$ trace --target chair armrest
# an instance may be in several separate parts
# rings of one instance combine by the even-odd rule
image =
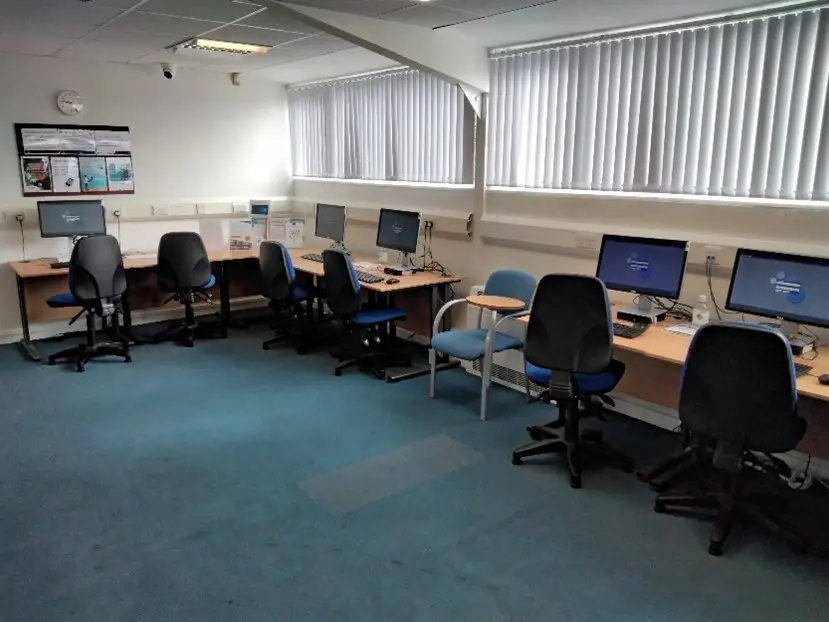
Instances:
[[[432,335],[437,334],[439,331],[441,321],[446,312],[452,307],[458,304],[465,303],[467,302],[465,298],[463,299],[451,300],[443,305],[436,315],[434,323],[432,329]]]
[[[491,328],[492,331],[496,331],[498,328],[504,321],[512,319],[516,319],[530,314],[530,310],[524,310],[518,312],[512,313],[501,317]]]

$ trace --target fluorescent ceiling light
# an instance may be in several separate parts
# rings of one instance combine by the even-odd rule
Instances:
[[[200,38],[196,38],[184,43],[178,47],[194,49],[241,54],[263,54],[269,52],[272,46],[265,46],[216,40]]]

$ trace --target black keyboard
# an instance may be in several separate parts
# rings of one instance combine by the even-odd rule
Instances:
[[[369,284],[373,284],[381,282],[385,279],[380,276],[373,274],[360,271],[356,271],[357,276],[359,281]]]
[[[359,281],[368,284],[375,284],[383,281],[384,277],[369,273],[360,271],[356,271],[357,276]],[[302,259],[322,263],[323,259],[321,254],[312,253],[301,256]]]
[[[55,269],[59,269],[68,268],[70,264],[69,262],[52,262],[54,263],[50,263],[50,268]]]
[[[647,330],[648,325],[643,323],[637,324],[626,324],[614,322],[613,327],[614,336],[631,339],[641,335]]]
[[[798,378],[809,373],[813,369],[812,366],[800,363],[795,363],[794,367],[795,369],[795,376]]]

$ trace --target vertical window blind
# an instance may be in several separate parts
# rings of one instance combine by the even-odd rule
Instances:
[[[294,174],[298,176],[351,179],[442,183],[472,183],[474,114],[459,87],[413,69],[289,89],[288,98]]]
[[[825,8],[612,40],[597,40],[493,57],[487,168],[488,185],[538,188],[631,191],[815,200],[829,200],[829,96],[829,9]]]

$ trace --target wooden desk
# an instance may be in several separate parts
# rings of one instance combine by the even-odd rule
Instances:
[[[664,329],[682,322],[669,318],[665,321],[651,327],[641,336],[632,339],[614,338],[614,356],[626,364],[626,373],[616,389],[619,393],[674,410],[678,409],[682,370],[685,362],[692,338],[687,335],[668,332]],[[812,361],[798,356],[797,361],[813,366],[811,373],[797,378],[796,385],[800,398],[799,411],[809,424],[807,434],[797,449],[803,452],[829,460],[829,386],[819,385],[818,376],[829,373],[829,346],[818,348],[818,357]],[[530,318],[522,317],[518,321],[527,322]]]
[[[16,276],[19,307],[23,337],[20,343],[28,355],[35,361],[40,360],[40,355],[30,339],[30,323],[61,320],[71,318],[75,312],[70,309],[51,309],[46,303],[48,297],[68,291],[67,268],[50,268],[53,258],[23,262],[11,262],[10,265]],[[231,320],[230,297],[259,294],[260,289],[259,278],[239,278],[240,270],[230,278],[230,264],[243,260],[258,260],[258,250],[244,251],[227,251],[210,252],[209,257],[217,278],[217,284],[213,289],[214,295],[218,293],[222,317],[227,321]],[[125,301],[125,330],[131,327],[131,311],[137,309],[151,309],[160,308],[166,296],[158,290],[155,282],[154,269],[157,264],[156,256],[125,257],[124,264],[127,273],[129,294]]]
[[[447,289],[450,285],[460,282],[463,278],[455,276],[446,276],[436,272],[419,272],[406,276],[396,276],[386,275],[373,257],[353,253],[351,259],[353,263],[364,262],[375,264],[379,267],[370,269],[360,268],[361,271],[376,274],[386,280],[376,283],[360,283],[362,289],[385,298],[388,304],[400,306],[409,310],[409,317],[399,325],[417,334],[424,334],[431,337],[434,320],[442,305],[448,300]],[[324,276],[323,263],[301,258],[307,254],[321,254],[322,249],[306,247],[301,249],[291,249],[290,254],[296,271],[311,275],[315,280]],[[393,383],[429,375],[429,369],[424,369],[387,377],[387,381]],[[439,366],[455,366],[442,356]],[[450,325],[449,313],[445,313],[442,321],[446,327]],[[398,279],[399,283],[389,284],[384,281],[392,278]],[[421,313],[424,308],[429,310],[427,314]],[[427,295],[429,300],[422,300]]]

